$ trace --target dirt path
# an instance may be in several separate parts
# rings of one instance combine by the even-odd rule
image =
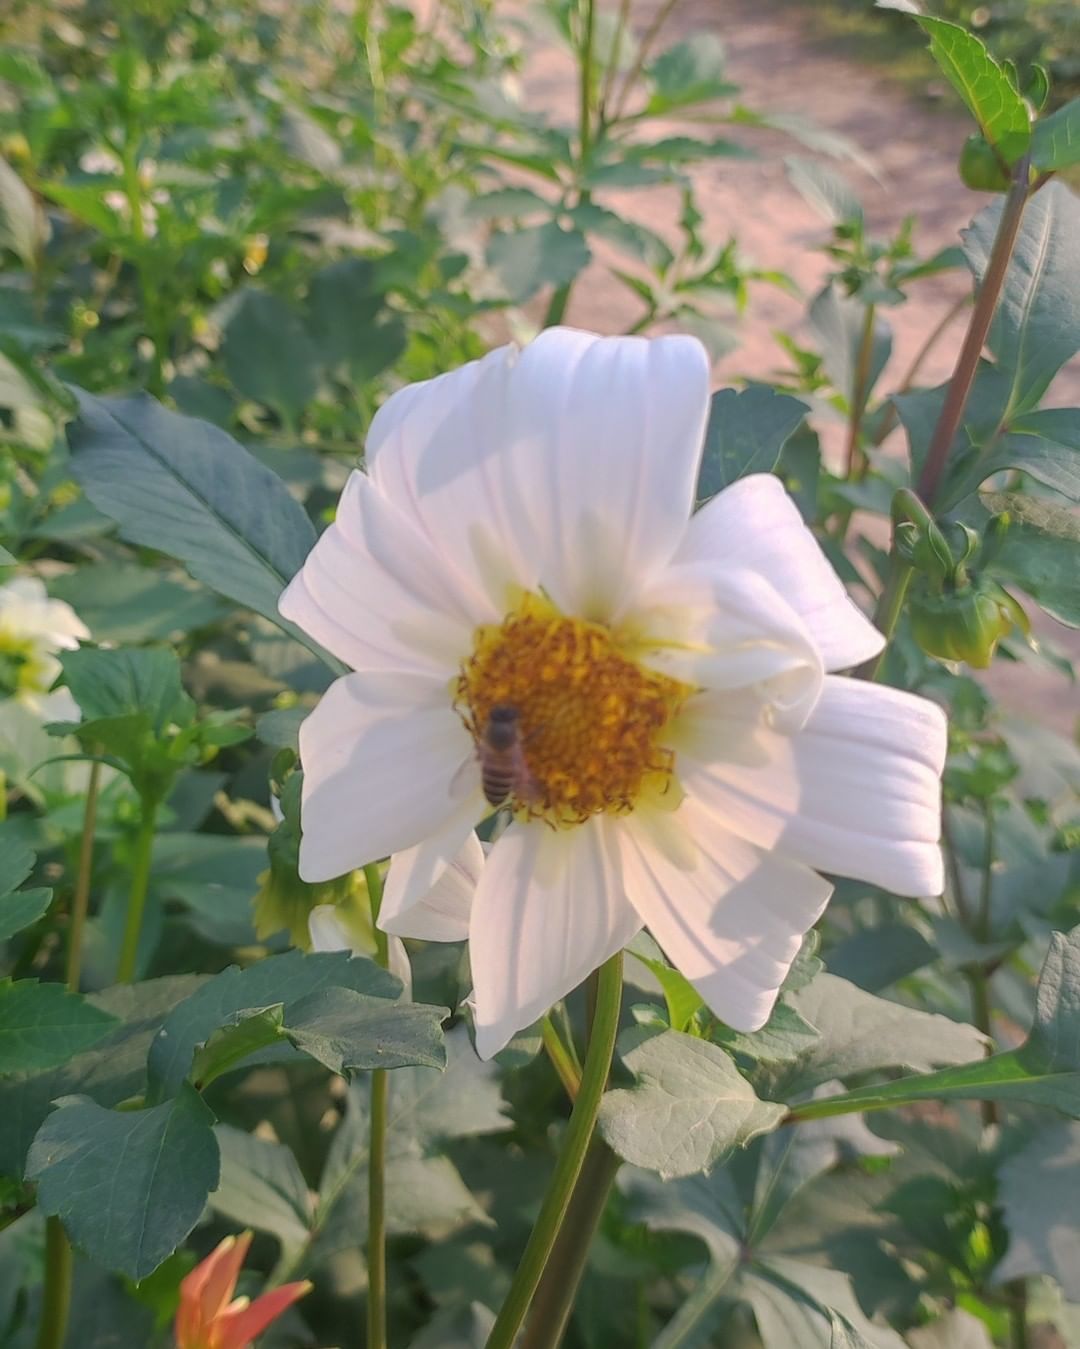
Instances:
[[[873,161],[874,176],[849,163],[838,165],[862,202],[871,233],[892,236],[908,214],[916,217],[915,247],[924,255],[958,242],[960,230],[991,198],[962,188],[954,165],[969,127],[960,115],[916,102],[872,71],[828,50],[814,33],[812,12],[763,0],[682,0],[667,28],[667,41],[712,31],[725,42],[731,80],[740,87],[739,101],[755,111],[799,115],[853,142]],[[783,156],[811,153],[778,133],[741,129],[732,135],[759,157],[707,161],[692,170],[707,235],[721,243],[734,233],[744,256],[756,266],[787,272],[809,298],[821,284],[830,263],[819,251],[829,228],[787,180]],[[755,285],[747,317],[740,324],[741,345],[716,365],[718,384],[743,376],[765,377],[786,362],[772,334],[779,328],[802,335],[805,304],[767,285]],[[1075,686],[1042,664],[998,662],[990,678],[994,691],[1016,710],[1031,712],[1066,733],[1073,732],[1080,707]],[[879,388],[894,388],[930,331],[970,283],[957,272],[916,284],[907,303],[888,312],[894,331],[893,354]],[[594,263],[574,293],[566,321],[603,332],[623,331],[640,315],[640,304],[615,279]],[[567,124],[573,121],[577,95],[569,59],[549,45],[537,45],[526,67],[526,98]],[[604,204],[665,234],[677,220],[678,192],[664,188],[607,194]],[[944,340],[923,367],[919,383],[938,383],[950,374],[959,337]],[[1080,367],[1075,360],[1054,385],[1053,402],[1080,402]],[[1038,624],[1044,639],[1080,656],[1078,635],[1048,620]],[[839,437],[825,436],[826,454],[838,453]],[[635,6],[639,24],[648,19]]]

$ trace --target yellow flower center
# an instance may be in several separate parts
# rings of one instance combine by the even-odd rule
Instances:
[[[481,764],[492,764],[509,787],[507,803],[519,817],[544,819],[556,828],[581,823],[596,813],[628,813],[643,796],[669,796],[674,806],[672,751],[660,744],[663,731],[693,690],[685,684],[645,668],[632,657],[633,639],[601,624],[565,616],[545,598],[529,592],[501,624],[478,628],[473,651],[457,680],[455,705],[477,743]],[[493,708],[498,719],[510,718],[510,735],[491,734]]]
[[[45,686],[45,668],[33,639],[17,636],[13,633],[0,629],[0,697],[42,691]]]

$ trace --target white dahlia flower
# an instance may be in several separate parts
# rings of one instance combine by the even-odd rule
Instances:
[[[89,631],[68,603],[48,597],[44,583],[38,578],[23,575],[0,585],[0,697],[13,696],[47,720],[73,720],[78,718],[78,708],[67,689],[47,692],[62,670],[56,652],[77,648],[80,640],[89,638]]]
[[[391,397],[372,422],[365,469],[348,482],[336,517],[282,597],[281,612],[350,666],[303,725],[302,877],[316,882],[391,855],[379,925],[397,936],[469,941],[478,1052],[488,1058],[646,927],[719,1017],[739,1030],[765,1023],[790,964],[832,891],[819,872],[841,873],[913,896],[941,891],[940,778],[946,744],[943,712],[920,697],[834,674],[877,654],[884,641],[850,599],[776,477],[747,476],[692,514],[710,391],[705,350],[690,337],[607,338],[556,328]],[[488,855],[476,884],[455,886],[432,907],[432,886],[474,841],[473,828],[505,789],[512,819]]]

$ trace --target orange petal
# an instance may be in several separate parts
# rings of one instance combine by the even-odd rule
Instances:
[[[308,1293],[313,1285],[308,1281],[300,1281],[284,1285],[265,1293],[249,1304],[229,1308],[218,1317],[215,1326],[215,1349],[244,1349],[293,1303]]]
[[[176,1337],[181,1349],[197,1349],[200,1334],[205,1337],[210,1324],[225,1308],[230,1300],[252,1240],[252,1233],[248,1231],[237,1236],[228,1236],[182,1280],[180,1287],[180,1306],[176,1322]]]

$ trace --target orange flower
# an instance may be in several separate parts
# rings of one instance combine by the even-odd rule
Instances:
[[[231,1299],[253,1235],[249,1230],[238,1237],[228,1236],[183,1279],[180,1290],[180,1303],[175,1322],[176,1349],[247,1349],[262,1332],[295,1301],[306,1294],[313,1287],[309,1281],[294,1282],[269,1291],[252,1302],[246,1297]]]

